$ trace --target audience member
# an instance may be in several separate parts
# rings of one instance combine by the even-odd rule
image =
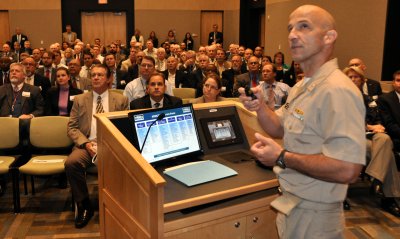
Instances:
[[[150,77],[147,83],[146,95],[140,98],[133,100],[130,104],[130,109],[155,108],[160,108],[173,107],[182,105],[182,99],[166,94],[166,81],[163,74],[159,73],[153,73]]]
[[[176,44],[177,42],[176,38],[175,37],[175,32],[173,30],[169,30],[167,36],[166,40],[164,40],[170,44]]]
[[[275,80],[277,70],[275,66],[270,63],[262,66],[262,80],[259,85],[265,102],[272,111],[279,108],[285,103],[291,88],[286,84],[282,82],[279,82]]]
[[[393,144],[389,136],[385,132],[385,128],[381,123],[380,117],[375,102],[370,99],[367,95],[363,94],[364,98],[364,102],[366,109],[366,115],[365,120],[367,135],[367,154],[370,160],[365,171],[367,174],[373,178],[371,186],[371,191],[382,198],[381,203],[382,208],[383,208],[395,216],[400,217],[400,207],[395,198],[400,198],[400,182],[393,150]],[[364,72],[358,67],[352,66],[347,68],[343,71],[353,82],[361,92],[365,81]]]
[[[223,43],[223,33],[218,31],[218,24],[213,24],[213,31],[209,33],[208,41],[208,45],[216,44],[218,43],[222,45]]]
[[[0,117],[14,117],[22,119],[30,119],[34,117],[42,116],[44,113],[44,103],[43,98],[38,87],[28,84],[24,83],[26,73],[24,65],[17,63],[12,63],[10,66],[10,84],[5,84],[0,87]]]
[[[113,89],[125,89],[125,87],[129,82],[130,81],[128,78],[128,73],[117,68],[116,59],[115,60],[115,55],[111,53],[107,53],[105,57],[105,62],[106,64],[109,69],[111,75],[110,88]]]
[[[223,99],[225,98],[220,95],[221,93],[222,84],[219,75],[215,73],[208,73],[204,79],[203,82],[202,87],[203,95],[197,98],[190,101],[190,102],[194,104],[197,103],[205,103],[221,101],[225,100]]]
[[[37,86],[40,89],[42,97],[45,99],[47,91],[51,86],[50,80],[47,78],[36,73],[36,64],[33,58],[29,57],[27,59],[26,57],[22,63],[25,67],[26,76],[25,83],[31,85]]]
[[[231,62],[227,61],[226,62],[226,58],[225,51],[220,49],[218,50],[217,51],[215,65],[217,68],[220,77],[221,79],[223,71],[230,69],[232,66]]]
[[[0,70],[1,68],[0,75],[0,86],[5,84],[10,83],[9,78],[10,74],[9,69],[10,71],[10,66],[12,62],[10,58],[6,56],[2,56],[1,58],[0,56]]]
[[[281,52],[276,52],[274,56],[273,62],[275,65],[277,69],[276,74],[276,80],[287,84],[290,82],[285,82],[286,76],[288,73],[289,68],[288,67],[285,63],[284,60],[284,54]]]
[[[103,65],[96,65],[91,70],[91,77],[93,84],[93,91],[83,94],[75,96],[68,126],[68,134],[75,145],[72,152],[67,159],[65,163],[65,169],[75,202],[77,210],[75,220],[75,228],[82,228],[87,225],[93,214],[93,209],[90,202],[85,173],[87,168],[93,165],[92,158],[97,154],[97,145],[96,141],[97,137],[96,120],[93,116],[98,113],[103,113],[124,110],[128,110],[128,99],[124,96],[118,93],[114,92],[108,90],[111,78],[107,67]]]
[[[2,49],[1,56],[4,56],[9,57],[12,62],[16,62],[17,61],[17,57],[15,53],[11,51],[10,45],[6,43],[4,43]]]
[[[27,40],[25,41],[23,47],[24,45],[23,51],[29,53],[27,54],[32,55],[32,50],[30,41]]]
[[[189,80],[187,85],[183,83],[182,87],[187,87],[196,89],[196,97],[200,97],[202,94],[202,84],[206,74],[206,69],[209,63],[209,58],[206,54],[203,54],[199,55],[198,60],[199,64],[196,70],[192,72],[189,76]]]
[[[233,90],[235,79],[236,76],[244,73],[248,71],[244,67],[244,71],[242,71],[242,60],[240,56],[238,55],[234,55],[231,57],[231,61],[232,67],[222,72],[222,83],[223,87],[221,91],[223,96],[226,97],[233,97]]]
[[[144,39],[142,35],[141,36],[141,32],[140,30],[136,28],[134,34],[131,39],[132,42],[139,42],[143,47],[144,43]]]
[[[67,24],[65,27],[66,31],[62,33],[62,40],[63,42],[67,42],[70,47],[72,47],[77,38],[77,34],[71,30],[71,25]]]
[[[259,68],[259,61],[257,57],[255,56],[251,56],[248,61],[248,67],[249,71],[240,75],[236,76],[236,80],[234,85],[233,94],[234,97],[238,97],[240,94],[237,90],[241,87],[245,88],[246,87],[257,87],[259,84],[260,80],[262,77]]]
[[[146,56],[149,56],[155,59],[157,58],[157,49],[155,48],[154,47],[152,40],[147,40],[146,43],[146,49],[142,52],[144,52]]]
[[[187,76],[183,71],[177,70],[177,59],[171,56],[167,59],[167,70],[166,70],[162,72],[165,78],[169,84],[172,88],[179,88],[183,86],[181,85],[188,85],[187,80],[188,82]]]
[[[154,48],[158,48],[159,42],[157,37],[155,31],[151,31],[149,35],[149,36],[148,40],[152,40],[152,41]]]
[[[194,41],[192,37],[192,34],[189,32],[188,31],[185,35],[185,36],[183,40],[183,44],[184,42],[186,46],[186,50],[193,50],[194,46]]]
[[[50,82],[51,86],[55,86],[56,78],[56,68],[53,67],[53,59],[54,57],[52,52],[50,51],[46,51],[48,52],[44,52],[42,56],[43,67],[38,68],[35,72],[43,77],[45,77],[50,80]]]
[[[121,68],[119,68],[123,71],[125,71],[127,72],[129,68],[130,67],[134,65],[136,65],[136,56],[137,50],[134,48],[130,48],[130,52],[129,57],[128,59],[123,61],[121,64]]]
[[[69,62],[68,67],[70,74],[70,79],[71,85],[74,89],[75,88],[82,90],[84,92],[88,91],[92,89],[92,84],[91,79],[82,77],[79,76],[81,68],[81,66],[80,61],[76,59],[73,59]]]
[[[370,97],[375,101],[382,93],[382,91],[380,83],[378,81],[366,78],[366,80],[363,86],[362,92]],[[350,60],[348,65],[349,67],[354,66],[358,67],[364,72],[365,72],[367,68],[363,61],[361,59],[357,58],[354,58]]]
[[[69,116],[71,111],[75,95],[81,94],[84,92],[79,89],[72,87],[70,81],[70,74],[67,68],[61,67],[56,69],[56,80],[57,84],[47,91],[45,113],[46,115],[57,116]]]
[[[90,51],[86,50],[85,50],[83,54],[83,58],[84,64],[81,68],[80,73],[79,71],[79,76],[83,78],[88,78],[89,80],[91,76],[90,71],[93,65],[94,57],[94,56]]]
[[[162,72],[166,70],[167,68],[167,64],[166,53],[164,48],[161,47],[157,49],[157,58],[155,59],[156,65],[155,67],[158,72]]]
[[[21,49],[23,51],[25,46],[24,44],[28,39],[28,37],[26,35],[22,34],[20,27],[16,27],[15,32],[11,39],[11,45],[14,51],[14,43],[17,42],[18,42]]]

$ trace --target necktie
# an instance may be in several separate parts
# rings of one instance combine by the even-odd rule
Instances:
[[[87,68],[87,78],[91,79],[90,70],[90,68]]]
[[[101,96],[98,96],[97,100],[96,113],[104,113],[104,109],[102,104],[102,100]]]
[[[45,77],[49,79],[50,79],[50,71],[48,68],[45,73]]]
[[[252,87],[256,87],[257,85],[257,78],[253,75],[251,75],[251,81]]]
[[[26,79],[26,83],[30,85],[32,85],[32,84],[31,81],[32,83],[32,78],[31,77],[27,77]]]
[[[273,89],[273,85],[269,85],[268,88],[268,105],[270,109],[274,110],[275,104],[275,93]]]
[[[160,107],[160,103],[158,102],[157,101],[154,105],[154,108],[159,108]]]
[[[18,43],[21,43],[21,35],[17,35],[17,39]]]
[[[75,77],[71,77],[73,78],[70,80],[72,80],[72,84],[73,88],[77,88],[75,89],[79,88],[77,87],[77,83]]]

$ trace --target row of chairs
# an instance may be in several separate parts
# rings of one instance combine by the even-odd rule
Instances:
[[[0,117],[0,151],[2,156],[0,156],[0,174],[8,174],[12,177],[12,182],[14,213],[20,213],[20,196],[19,183],[21,174],[24,179],[24,186],[25,194],[28,194],[26,175],[31,176],[31,185],[32,195],[35,195],[34,176],[64,174],[64,163],[72,149],[73,143],[67,134],[67,126],[69,117],[57,116],[47,116],[34,118],[30,120],[20,120],[16,118]]]

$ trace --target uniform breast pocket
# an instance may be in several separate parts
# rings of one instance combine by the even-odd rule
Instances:
[[[300,134],[303,133],[305,125],[305,123],[303,115],[299,115],[298,113],[293,112],[291,113],[287,113],[289,114],[285,122],[285,130],[289,132],[290,133],[296,134]]]

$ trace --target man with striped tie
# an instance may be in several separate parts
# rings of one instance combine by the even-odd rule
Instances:
[[[71,188],[74,199],[77,205],[77,211],[75,219],[75,228],[81,228],[86,226],[93,214],[86,183],[85,172],[88,167],[92,165],[92,157],[97,153],[96,134],[96,121],[93,115],[97,113],[101,113],[124,110],[128,110],[128,98],[120,94],[109,91],[110,72],[107,66],[103,65],[97,65],[91,68],[92,91],[85,93],[74,98],[74,103],[72,108],[68,125],[68,135],[73,141],[75,145],[74,149],[65,162],[65,169]]]

